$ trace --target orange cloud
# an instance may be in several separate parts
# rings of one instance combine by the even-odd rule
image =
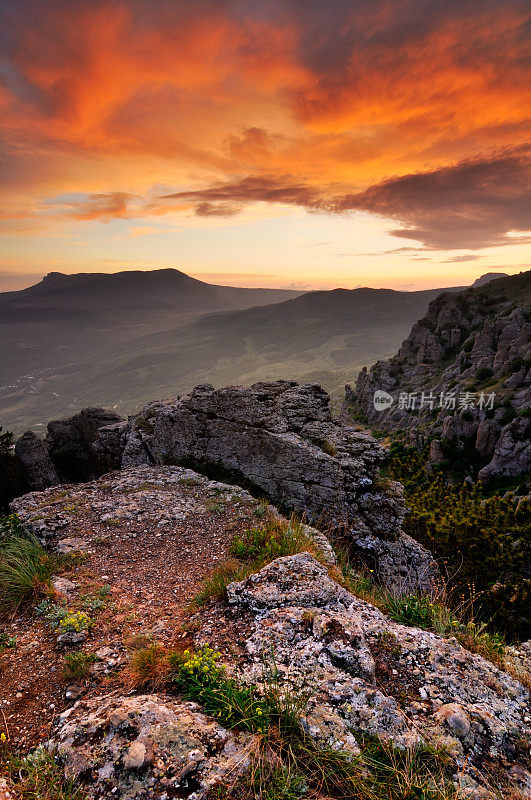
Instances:
[[[5,58],[0,80],[0,125],[5,206],[2,217],[38,216],[41,224],[63,217],[80,221],[156,216],[177,211],[209,217],[234,214],[253,199],[300,205],[336,213],[345,210],[345,198],[358,198],[353,206],[403,222],[409,230],[429,242],[431,234],[396,187],[405,187],[420,172],[430,186],[437,171],[445,174],[470,159],[489,161],[494,150],[511,154],[529,138],[530,83],[524,60],[529,7],[523,0],[446,4],[436,0],[346,3],[342,0],[270,0],[264,3],[211,0],[175,4],[155,0],[4,0],[0,14],[0,43]],[[500,202],[476,227],[479,235],[465,234],[472,242],[492,241],[511,225],[521,227],[516,205]],[[486,208],[489,189],[475,181],[475,199],[465,207]],[[65,204],[60,198],[73,192],[82,198]],[[461,202],[457,186],[451,202]],[[382,199],[393,190],[393,202]]]

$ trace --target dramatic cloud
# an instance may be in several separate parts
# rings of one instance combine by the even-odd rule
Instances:
[[[531,227],[530,211],[531,205],[531,149],[525,148],[516,152],[469,160],[448,167],[391,179],[356,194],[349,194],[334,200],[331,205],[335,211],[364,210],[397,220],[404,224],[404,229],[392,230],[395,236],[422,241],[425,246],[435,249],[474,248],[497,245],[504,242],[507,233],[514,231],[528,232]]]
[[[191,190],[164,195],[162,200],[190,201],[195,204],[195,213],[199,215],[232,215],[240,212],[245,205],[259,201],[303,206],[307,208],[316,208],[321,204],[318,193],[301,181],[297,181],[290,176],[265,176],[248,177],[227,183],[220,183],[205,189],[197,190]]]
[[[523,149],[530,136],[529,3],[525,0],[484,0],[442,3],[438,0],[356,0],[198,0],[192,3],[153,0],[4,0],[0,9],[0,173],[2,228],[23,237],[36,218],[40,226],[142,218],[147,226],[163,214],[174,214],[213,226],[255,202],[295,206],[332,215],[363,212],[391,221],[393,235],[422,242],[426,248],[478,248],[506,244],[506,233],[529,229],[529,150]]]
[[[276,178],[272,176],[250,177],[202,189],[165,195],[163,199],[194,202],[196,214],[222,215],[238,213],[244,205],[258,201],[299,205],[308,209],[338,213],[350,211],[364,211],[399,221],[405,227],[392,230],[394,236],[421,241],[425,247],[432,249],[473,249],[506,243],[506,234],[513,231],[528,231],[531,227],[529,211],[531,207],[531,148],[521,148],[517,151],[469,160],[435,170],[397,177],[372,186],[361,192],[334,195],[330,187],[315,188],[286,176]],[[475,256],[457,256],[454,261],[472,260]],[[414,252],[414,248],[405,247],[395,251]]]

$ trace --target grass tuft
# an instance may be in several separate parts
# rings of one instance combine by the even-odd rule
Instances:
[[[234,539],[230,548],[232,558],[213,571],[194,600],[195,604],[202,605],[211,599],[227,600],[227,586],[234,581],[241,581],[278,557],[292,555],[302,552],[308,552],[320,559],[320,551],[299,520],[294,515],[288,522],[272,516],[265,521],[264,526],[250,529]]]
[[[249,772],[235,783],[219,786],[207,796],[213,800],[253,800],[258,797],[279,800],[293,800],[300,797],[354,798],[361,800],[448,800],[455,796],[446,779],[447,760],[433,749],[422,746],[401,752],[375,739],[360,739],[361,756],[319,745],[310,735],[304,722],[308,696],[301,692],[281,687],[274,666],[261,689],[242,683],[238,678],[229,676],[220,661],[220,655],[207,645],[196,651],[163,651],[155,644],[150,653],[144,652],[140,662],[136,652],[132,657],[134,669],[152,682],[154,676],[164,675],[166,686],[177,690],[184,698],[198,703],[202,709],[226,727],[244,729],[256,735],[256,750]]]
[[[44,549],[36,538],[17,535],[2,538],[0,545],[0,611],[16,610],[24,603],[30,602],[43,595],[50,590],[50,580],[54,570],[54,559]]]
[[[0,773],[10,781],[14,788],[14,796],[19,800],[85,800],[86,794],[83,790],[76,786],[75,781],[65,779],[63,769],[56,761],[53,755],[39,748],[28,755],[22,757],[10,748],[8,743],[1,743],[0,748]]]
[[[146,647],[133,652],[131,656],[129,673],[131,678],[131,682],[134,688],[157,688],[164,684],[167,677],[168,669],[164,651],[159,644],[153,643]]]
[[[79,680],[88,676],[92,665],[96,659],[95,654],[82,651],[65,654],[65,663],[62,670],[62,675],[65,681],[74,681]]]

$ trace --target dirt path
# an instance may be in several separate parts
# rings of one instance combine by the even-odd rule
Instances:
[[[83,694],[98,694],[124,684],[122,669],[128,658],[127,643],[134,635],[145,634],[169,644],[187,637],[181,626],[189,614],[189,603],[213,568],[227,557],[229,543],[237,533],[261,523],[256,512],[258,502],[241,489],[212,482],[190,471],[175,467],[139,467],[107,475],[93,483],[58,487],[23,497],[17,503],[18,514],[51,548],[74,553],[72,565],[62,573],[75,587],[63,588],[63,596],[56,599],[72,610],[86,613],[94,624],[80,648],[99,657],[88,681],[65,681],[62,671],[65,663],[64,650],[57,650],[57,636],[51,624],[29,610],[0,625],[11,645],[2,656],[0,683],[0,725],[16,748],[28,749],[46,737],[55,716]]]

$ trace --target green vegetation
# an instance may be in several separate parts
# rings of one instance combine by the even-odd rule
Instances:
[[[160,647],[152,645],[140,659],[138,652],[133,655],[132,668],[138,679],[137,685],[145,686],[146,675],[164,676],[165,685],[186,699],[195,701],[207,712],[227,727],[248,730],[257,736],[256,749],[250,771],[235,785],[217,788],[209,797],[248,800],[258,797],[271,799],[326,796],[330,798],[354,797],[360,800],[446,800],[456,795],[446,779],[447,762],[443,754],[425,746],[399,751],[373,738],[359,736],[361,756],[319,745],[307,732],[303,722],[308,698],[303,693],[280,688],[274,664],[260,690],[227,675],[226,668],[220,664],[220,655],[207,645],[196,652],[171,650],[164,652]],[[147,683],[152,685],[152,676]]]
[[[65,654],[65,663],[62,672],[63,678],[67,681],[77,681],[89,675],[92,664],[97,660],[94,654],[84,651],[79,651]]]
[[[472,652],[479,654],[503,668],[504,638],[498,633],[489,631],[485,623],[477,622],[472,619],[464,622],[463,609],[458,609],[457,613],[451,609],[447,603],[434,599],[427,595],[411,595],[399,597],[387,597],[384,603],[380,606],[391,619],[404,625],[413,626],[433,631],[442,636],[454,636],[465,647]],[[463,615],[459,616],[460,611]]]
[[[233,540],[230,550],[233,559],[226,562],[214,570],[205,583],[202,589],[193,600],[200,605],[211,599],[226,599],[226,588],[232,582],[242,580],[249,575],[258,571],[277,557],[291,555],[304,551],[311,552],[314,556],[320,557],[315,542],[308,536],[299,520],[294,516],[288,522],[272,517],[266,519],[263,527],[252,528]]]
[[[6,740],[5,734],[0,734],[0,774],[12,782],[15,788],[17,800],[83,800],[86,796],[85,792],[77,787],[74,780],[65,780],[62,767],[57,763],[52,755],[43,749],[39,748],[26,756],[22,756],[13,751]]]
[[[0,518],[0,611],[15,610],[23,604],[34,600],[49,590],[51,577],[56,565],[55,559],[47,553],[37,539],[25,533],[16,515]]]
[[[157,643],[153,642],[147,646],[133,650],[130,663],[130,672],[133,684],[136,688],[149,686],[156,688],[163,684],[166,678],[168,669],[165,660],[165,654],[161,647]]]
[[[411,511],[404,520],[404,531],[429,548],[447,573],[450,594],[457,597],[460,605],[467,604],[477,619],[487,622],[510,638],[529,638],[529,620],[527,615],[531,596],[531,580],[525,577],[525,565],[530,561],[529,502],[523,499],[517,502],[498,493],[488,496],[480,486],[450,485],[441,471],[433,468],[431,472],[426,471],[427,455],[395,442],[391,447],[391,461],[387,471],[390,477],[403,483],[407,503]]]
[[[83,595],[81,598],[81,603],[84,610],[92,614],[97,612],[107,607],[108,603],[108,599],[111,588],[109,584],[105,584],[98,588],[95,592]]]
[[[45,598],[35,609],[36,613],[49,622],[56,633],[79,632],[88,631],[94,625],[93,621],[85,611],[69,609],[66,605],[54,602],[49,598]]]

